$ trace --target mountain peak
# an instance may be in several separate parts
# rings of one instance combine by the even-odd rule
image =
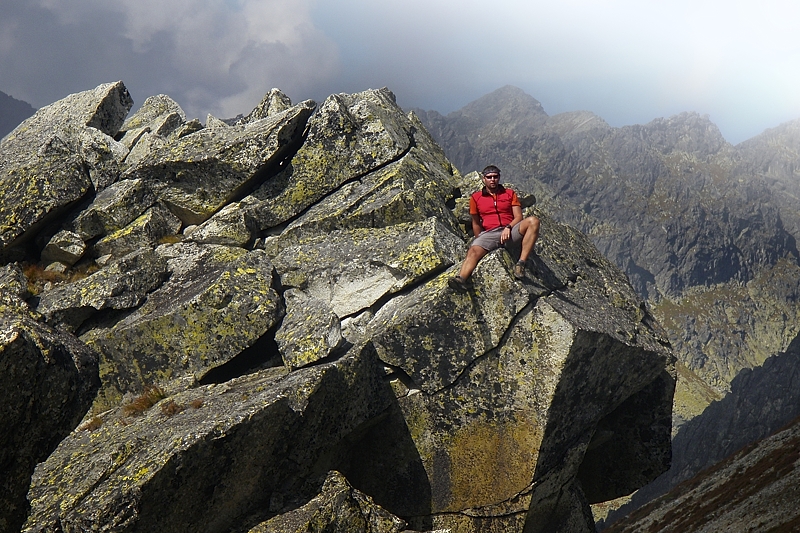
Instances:
[[[0,138],[2,138],[16,127],[20,123],[34,114],[36,110],[31,105],[26,102],[16,99],[9,95],[0,91]]]
[[[547,117],[541,103],[533,97],[529,95],[519,88],[511,85],[506,85],[472,102],[460,110],[452,113],[448,116],[460,114],[477,118],[486,121],[493,121],[500,117],[514,117],[518,120],[542,119]]]

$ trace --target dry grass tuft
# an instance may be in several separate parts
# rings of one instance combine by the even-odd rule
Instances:
[[[161,405],[161,409],[163,414],[167,416],[173,416],[183,411],[187,408],[180,404],[178,404],[173,400],[169,400]]]
[[[29,293],[33,295],[38,295],[43,291],[47,283],[57,284],[58,283],[71,283],[85,278],[101,268],[93,262],[91,263],[84,263],[65,273],[45,269],[41,264],[27,264],[23,265],[23,273],[27,280],[27,288]]]
[[[103,419],[99,416],[95,416],[82,425],[81,430],[92,432],[100,428],[103,424]]]
[[[139,416],[166,396],[164,391],[156,385],[146,385],[141,395],[122,407],[123,415],[126,416]]]

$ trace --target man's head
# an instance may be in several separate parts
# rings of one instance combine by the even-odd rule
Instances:
[[[494,165],[490,165],[483,169],[482,174],[484,184],[488,190],[492,191],[496,189],[500,182],[500,169]]]

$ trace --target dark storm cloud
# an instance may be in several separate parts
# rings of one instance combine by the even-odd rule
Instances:
[[[261,1],[151,1],[112,3],[95,0],[78,0],[68,3],[40,0],[10,0],[3,5],[0,26],[0,90],[38,106],[45,105],[70,93],[85,90],[104,82],[123,80],[137,103],[154,94],[166,93],[180,103],[190,116],[204,117],[210,112],[223,117],[251,109],[269,89],[275,86],[298,93],[312,92],[337,64],[336,47],[309,23],[303,2]]]

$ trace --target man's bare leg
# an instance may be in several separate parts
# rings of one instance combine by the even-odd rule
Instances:
[[[474,245],[469,248],[465,259],[459,271],[459,275],[463,280],[467,280],[471,275],[479,262],[488,252],[484,248]]]
[[[519,225],[519,231],[522,236],[521,250],[519,260],[515,265],[513,269],[514,276],[518,279],[523,279],[525,276],[525,265],[528,258],[533,249],[538,238],[539,230],[539,219],[533,215],[522,220]]]
[[[520,233],[523,237],[521,246],[520,261],[525,262],[531,253],[538,238],[539,234],[540,220],[535,216],[529,216],[520,223],[519,230]]]

